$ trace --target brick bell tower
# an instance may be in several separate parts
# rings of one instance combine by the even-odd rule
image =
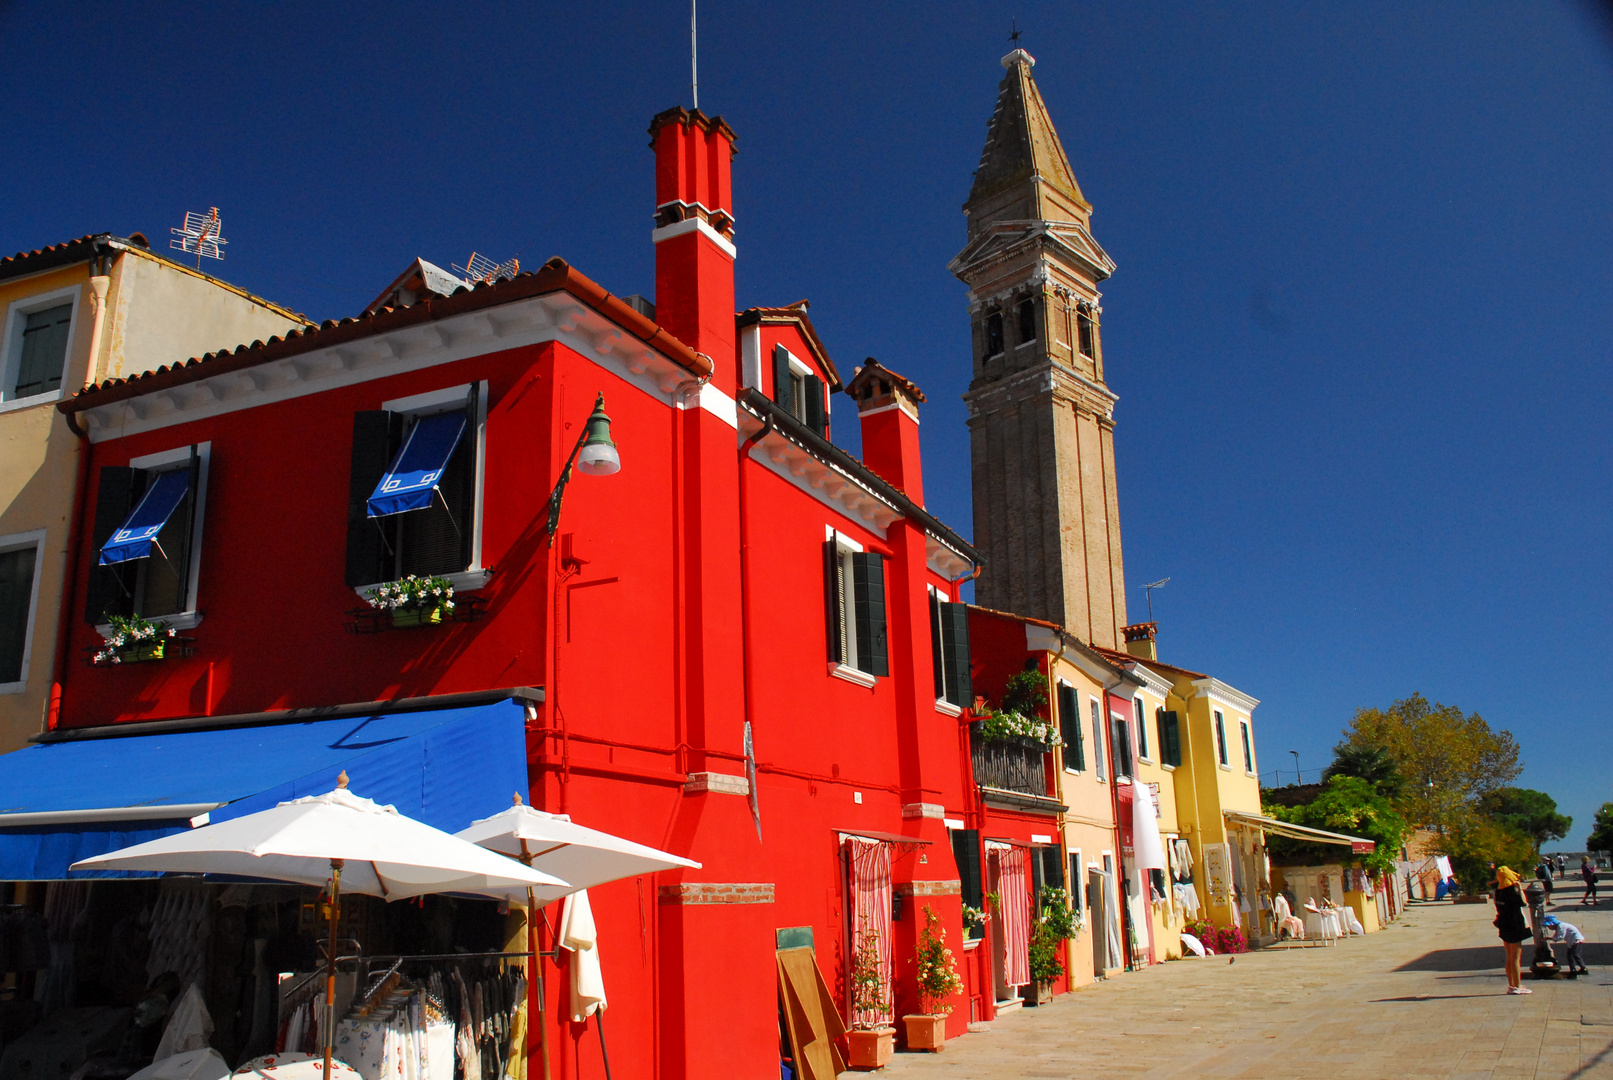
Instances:
[[[1114,395],[1105,385],[1098,286],[1116,267],[1090,233],[1091,214],[1031,73],[1035,60],[1020,48],[1001,59],[1006,72],[967,203],[967,245],[948,267],[968,286],[975,378],[965,398],[969,410],[975,543],[986,559],[975,597],[985,606],[1055,621],[1092,644],[1123,649],[1119,630],[1126,622],[1124,577],[1113,452]]]

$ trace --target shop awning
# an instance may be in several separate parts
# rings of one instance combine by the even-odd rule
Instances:
[[[152,544],[188,491],[191,471],[182,468],[159,473],[138,504],[102,548],[99,561],[102,566],[149,556]]]
[[[1261,829],[1266,832],[1299,840],[1350,846],[1354,854],[1371,854],[1375,849],[1375,842],[1371,840],[1293,824],[1246,812],[1228,810],[1223,812],[1225,820],[1230,824]]]
[[[262,810],[289,799],[328,792],[345,769],[354,792],[442,830],[455,832],[509,807],[512,793],[527,793],[524,705],[505,699],[494,704],[259,726],[88,739],[36,745],[0,756],[0,881],[65,880],[71,862],[198,826]],[[145,876],[120,872],[73,876]]]
[[[415,422],[396,458],[368,500],[368,517],[380,517],[429,507],[442,475],[463,433],[466,418],[463,410],[426,416]]]

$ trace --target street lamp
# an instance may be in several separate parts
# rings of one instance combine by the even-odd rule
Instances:
[[[1290,750],[1289,753],[1294,757],[1296,768],[1296,777],[1295,781],[1296,785],[1302,783],[1302,777],[1299,768],[1299,756],[1297,752]]]
[[[618,450],[611,436],[611,421],[603,408],[603,392],[597,396],[594,408],[584,427],[547,502],[547,535],[551,544],[557,530],[564,491],[571,476],[573,464],[586,475],[607,476],[619,472],[621,465]]]

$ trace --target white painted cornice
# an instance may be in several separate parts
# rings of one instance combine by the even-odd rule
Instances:
[[[1258,700],[1213,677],[1207,677],[1202,679],[1194,680],[1192,685],[1196,688],[1195,697],[1203,697],[1227,706],[1247,716],[1252,716],[1252,712],[1260,704]]]
[[[98,442],[274,403],[501,351],[557,341],[670,407],[706,409],[732,426],[737,424],[736,402],[569,294],[556,292],[364,337],[86,409],[80,414],[92,441]]]

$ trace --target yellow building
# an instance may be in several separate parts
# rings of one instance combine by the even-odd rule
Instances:
[[[16,749],[43,728],[59,663],[75,661],[57,656],[63,606],[63,575],[75,502],[83,480],[79,473],[81,443],[54,405],[86,384],[147,371],[216,350],[283,334],[308,322],[298,315],[152,252],[139,233],[125,239],[101,233],[0,260],[0,753]]]

